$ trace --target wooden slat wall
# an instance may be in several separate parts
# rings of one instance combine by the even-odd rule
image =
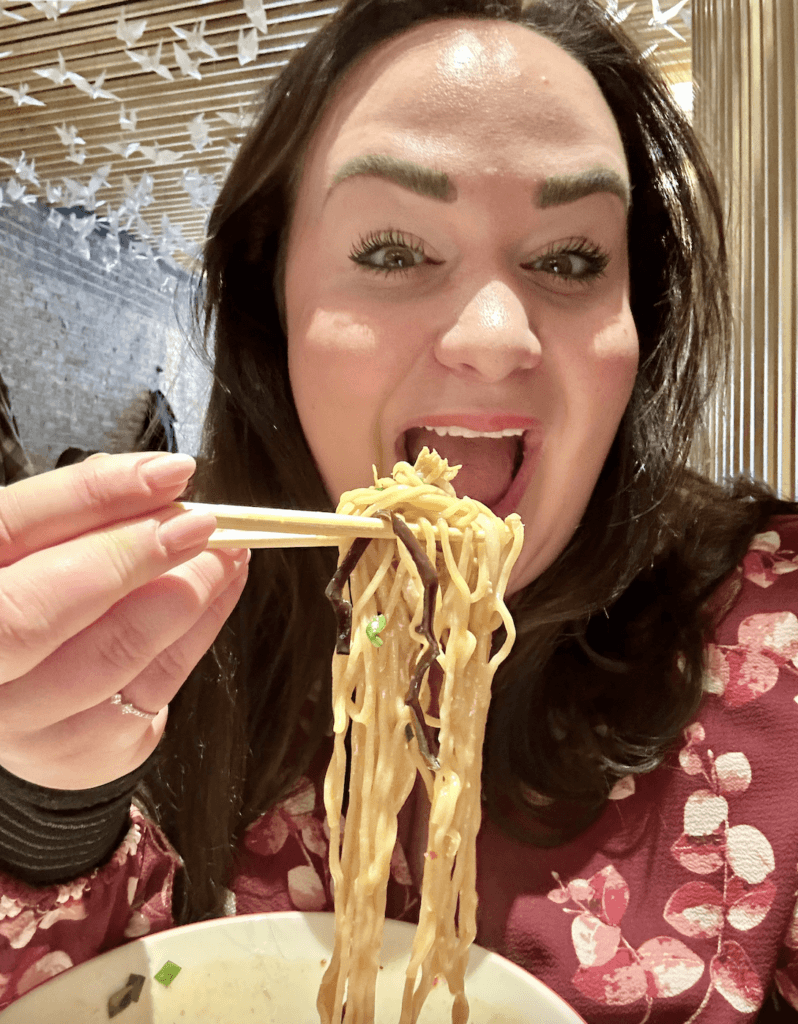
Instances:
[[[116,207],[124,200],[122,175],[137,182],[145,171],[153,176],[155,202],[141,213],[157,234],[164,212],[189,241],[202,241],[207,210],[196,209],[180,183],[184,170],[194,169],[220,183],[230,160],[228,148],[241,134],[215,115],[217,111],[246,112],[272,78],[338,6],[323,0],[282,0],[264,5],[270,26],[267,35],[260,34],[258,61],[241,66],[236,55],[239,30],[252,28],[241,3],[230,0],[171,3],[160,0],[129,0],[125,3],[81,0],[56,20],[47,19],[25,2],[4,3],[4,10],[23,14],[25,23],[0,16],[0,52],[12,51],[0,60],[0,86],[18,88],[22,81],[45,106],[16,106],[12,98],[0,94],[0,156],[15,160],[23,150],[28,161],[33,157],[41,188],[28,185],[28,192],[44,198],[44,183],[70,178],[85,183],[97,169],[110,162],[109,188],[103,188],[96,198]],[[183,76],[173,55],[173,44],[187,46],[169,27],[173,23],[188,30],[205,17],[205,38],[219,53],[218,61],[194,52],[192,58],[201,57],[201,81]],[[146,31],[130,49],[153,51],[163,39],[162,61],[175,77],[171,82],[141,68],[126,55],[124,42],[116,38],[116,21],[123,7],[126,22],[147,18]],[[59,85],[34,73],[34,69],[57,65],[60,50],[69,68],[92,82],[105,69],[105,88],[119,96],[119,100],[93,100],[69,82]],[[154,165],[139,152],[126,159],[103,149],[103,143],[136,141],[180,152],[182,157],[171,165]],[[86,158],[82,166],[69,161],[54,125],[75,125],[85,143]],[[213,141],[199,153],[192,146],[186,124],[203,111]],[[136,131],[122,131],[119,121],[121,106],[139,112]],[[7,175],[0,168],[0,182]]]
[[[796,459],[798,308],[798,121],[796,107],[798,44],[798,18],[794,4],[760,0],[693,0],[694,79],[696,86],[695,124],[710,150],[727,206],[735,318],[732,367],[726,392],[720,394],[711,417],[709,470],[718,480],[745,471],[764,479],[789,498],[798,495],[798,467]]]

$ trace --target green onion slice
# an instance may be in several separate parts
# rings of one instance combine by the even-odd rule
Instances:
[[[366,635],[370,642],[377,648],[383,646],[384,640],[378,634],[384,630],[386,626],[386,619],[384,615],[380,613],[369,622],[366,627]]]

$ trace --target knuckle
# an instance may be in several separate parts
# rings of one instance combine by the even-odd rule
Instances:
[[[127,673],[134,670],[151,656],[152,640],[150,636],[133,622],[120,617],[115,623],[113,627],[97,646],[97,653],[103,668],[114,673],[122,672]]]
[[[12,484],[5,487],[0,487],[0,556],[4,549],[12,548],[18,535],[21,531],[23,520],[17,496],[19,484]]]
[[[176,683],[182,684],[188,676],[194,666],[183,647],[178,643],[163,650],[151,663],[148,674],[149,681],[160,687],[172,686]]]
[[[2,667],[3,663],[11,665],[29,655],[34,655],[42,640],[49,632],[47,617],[36,599],[35,593],[27,594],[23,598],[19,595],[12,593],[7,587],[0,589],[0,679],[3,678]]]
[[[141,560],[146,561],[151,552],[151,546],[144,542],[142,536],[135,537],[132,532],[136,527],[122,527],[96,533],[93,538],[101,554],[106,586],[121,594],[127,590],[131,581],[139,577],[139,564]]]
[[[76,469],[73,480],[73,485],[76,495],[82,504],[88,507],[103,506],[110,498],[107,473],[101,471],[102,460],[95,460],[91,462],[82,462]]]
[[[208,646],[212,644],[222,629],[237,601],[239,596],[238,587],[231,586],[216,598],[205,613],[203,625]]]

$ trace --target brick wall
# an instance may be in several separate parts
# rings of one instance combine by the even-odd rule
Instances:
[[[180,450],[196,454],[209,385],[209,375],[190,348],[187,339],[192,282],[187,274],[168,272],[124,245],[118,254],[98,230],[89,236],[87,247],[66,218],[59,225],[47,206],[13,203],[0,209],[0,369],[7,385],[24,444],[37,470],[52,468],[59,454],[68,446],[119,453],[133,447],[142,419],[145,392],[158,386],[166,394],[177,417],[176,428]]]

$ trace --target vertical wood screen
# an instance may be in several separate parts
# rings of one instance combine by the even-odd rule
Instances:
[[[798,15],[794,0],[692,0],[693,70],[695,89],[694,124],[709,153],[726,204],[735,331],[729,381],[712,410],[709,425],[710,454],[704,468],[717,480],[745,471],[767,481],[783,496],[794,497],[798,494],[798,467],[796,463],[796,406],[798,399],[796,347],[798,340],[798,164],[797,115]]]

